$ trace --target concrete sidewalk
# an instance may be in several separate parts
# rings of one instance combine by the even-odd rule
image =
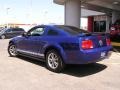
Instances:
[[[120,53],[116,52],[112,52],[112,55],[107,59],[99,63],[110,64],[120,64]]]

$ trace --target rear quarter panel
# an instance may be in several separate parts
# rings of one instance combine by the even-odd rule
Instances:
[[[76,37],[64,36],[60,37],[62,36],[45,36],[47,37],[43,38],[43,40],[45,43],[45,44],[42,49],[42,53],[44,53],[47,48],[51,46],[52,46],[58,49],[65,63],[69,63],[69,59],[70,55],[72,56],[76,56],[71,54],[73,53],[73,52],[77,50],[77,51],[81,50],[79,48],[79,39]]]

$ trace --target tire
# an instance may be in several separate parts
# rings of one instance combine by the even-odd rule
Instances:
[[[47,52],[46,57],[46,62],[47,68],[51,71],[58,73],[59,73],[64,69],[65,65],[61,57],[58,53],[58,52],[54,50],[51,50]]]
[[[5,35],[1,35],[1,39],[5,39],[7,37]]]
[[[16,57],[17,55],[16,47],[15,44],[9,44],[8,48],[8,52],[11,57]]]

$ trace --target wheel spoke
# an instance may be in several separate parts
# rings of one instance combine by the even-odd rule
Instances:
[[[54,62],[55,67],[59,64],[56,62]]]
[[[56,54],[54,53],[50,53],[48,56],[48,63],[51,68],[54,69],[58,67],[58,58]]]
[[[11,45],[9,51],[12,56],[16,56],[16,49],[15,45]]]

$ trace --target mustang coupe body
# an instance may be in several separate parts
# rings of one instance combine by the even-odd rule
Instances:
[[[109,56],[109,53],[112,48],[109,37],[109,35],[105,34],[101,34],[91,33],[84,30],[82,30],[72,26],[60,25],[40,25],[34,27],[27,32],[20,36],[14,38],[10,40],[8,48],[8,52],[10,55],[11,56],[15,56],[20,55],[25,56],[46,62],[48,69],[55,72],[59,72],[63,69],[66,64],[85,64],[94,63],[104,59]]]

